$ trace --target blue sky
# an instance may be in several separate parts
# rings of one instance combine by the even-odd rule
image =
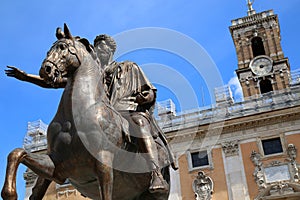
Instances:
[[[55,40],[55,29],[66,21],[73,34],[87,38],[91,43],[95,36],[102,33],[106,33],[120,38],[131,30],[142,30],[152,27],[150,30],[161,28],[185,37],[189,41],[197,43],[203,56],[203,65],[199,66],[203,73],[199,72],[184,55],[157,48],[145,48],[120,55],[116,60],[133,60],[143,67],[150,80],[154,82],[158,89],[158,102],[172,97],[181,111],[211,104],[211,89],[206,73],[211,72],[210,63],[214,66],[223,80],[218,85],[234,83],[234,71],[237,67],[235,51],[228,27],[232,19],[245,16],[247,11],[246,0],[232,0],[228,1],[214,0],[199,1],[193,0],[186,1],[168,0],[136,1],[132,0],[112,1],[95,0],[89,1],[83,0],[71,1],[53,0],[48,2],[37,0],[26,1],[2,0],[0,4],[0,45],[0,81],[1,101],[0,108],[1,118],[0,123],[2,140],[0,142],[0,184],[3,185],[6,161],[6,157],[11,150],[17,147],[21,147],[26,131],[27,122],[41,119],[48,124],[54,116],[62,90],[48,90],[7,77],[4,72],[6,65],[12,65],[20,68],[29,73],[37,74],[47,51]],[[289,57],[292,70],[299,68],[300,64],[299,55],[300,50],[299,31],[300,20],[299,15],[300,2],[296,0],[256,0],[253,7],[257,12],[272,9],[278,14],[281,29],[282,45],[285,56]],[[20,167],[17,184],[19,196],[23,200],[25,184],[22,177],[25,167]],[[165,40],[176,48],[183,44],[171,37],[166,36]],[[188,48],[189,55],[198,52],[192,48]],[[190,92],[194,94],[192,99],[189,95],[184,96],[184,92]],[[134,43],[135,38],[131,36],[128,41]],[[145,37],[145,41],[152,37]],[[178,75],[179,81],[174,79]],[[205,58],[209,63],[204,63]],[[124,42],[118,40],[118,44]]]

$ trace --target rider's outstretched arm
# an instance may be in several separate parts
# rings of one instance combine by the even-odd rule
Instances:
[[[12,77],[13,77],[19,80],[32,83],[41,87],[46,88],[64,88],[66,85],[66,81],[54,84],[54,85],[46,83],[40,76],[31,74],[27,74],[27,73],[15,67],[11,66],[7,66],[7,68],[9,69],[5,70],[6,75]]]

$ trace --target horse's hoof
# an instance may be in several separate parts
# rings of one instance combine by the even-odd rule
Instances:
[[[3,200],[17,200],[17,194],[15,190],[3,188],[1,192],[1,196]]]
[[[169,188],[168,183],[166,182],[161,174],[156,172],[153,172],[152,175],[152,179],[150,184],[149,191],[151,193],[167,193]]]
[[[168,193],[168,189],[167,186],[163,185],[159,185],[157,186],[152,186],[149,188],[149,192],[152,193]]]

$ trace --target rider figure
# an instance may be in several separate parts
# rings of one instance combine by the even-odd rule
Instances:
[[[152,172],[152,178],[149,189],[149,192],[166,191],[168,186],[161,173],[159,168],[157,147],[153,137],[157,137],[152,124],[152,111],[154,107],[156,98],[156,89],[148,80],[139,66],[131,61],[120,62],[112,61],[113,55],[116,49],[116,44],[112,37],[105,35],[98,35],[93,43],[98,56],[100,59],[102,64],[108,64],[104,66],[105,75],[105,81],[107,85],[107,92],[112,106],[126,119],[127,119],[130,125],[130,133],[137,141],[139,150],[143,155],[147,162],[149,167]]]

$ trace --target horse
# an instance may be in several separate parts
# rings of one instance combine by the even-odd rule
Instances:
[[[151,172],[147,170],[147,165],[137,151],[134,144],[127,141],[124,133],[128,130],[128,122],[115,110],[110,106],[109,101],[104,89],[103,76],[103,70],[99,61],[87,39],[73,36],[65,23],[63,32],[59,27],[56,31],[57,40],[50,49],[40,68],[40,76],[50,83],[58,82],[67,79],[67,84],[64,90],[56,113],[47,130],[47,139],[48,145],[46,154],[36,154],[27,152],[22,148],[17,148],[9,154],[4,185],[1,194],[4,200],[17,200],[16,185],[16,175],[19,164],[22,163],[38,175],[36,183],[32,190],[30,200],[38,200],[42,199],[52,181],[62,185],[67,179],[83,196],[93,199],[100,200],[167,200],[169,195],[169,187],[166,193],[152,193],[148,190],[151,179]],[[169,165],[164,161],[168,159],[163,145],[158,145],[160,168],[165,180],[170,185]]]

